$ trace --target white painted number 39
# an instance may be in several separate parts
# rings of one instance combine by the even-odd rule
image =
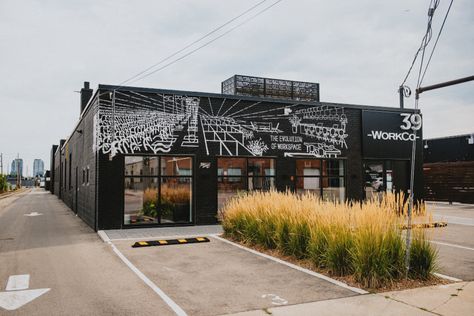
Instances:
[[[418,130],[421,128],[422,124],[422,119],[420,114],[404,113],[399,114],[403,117],[402,123],[403,121],[403,123],[400,127],[401,129],[406,130],[412,129],[413,130]]]
[[[288,304],[288,301],[282,298],[277,295],[273,294],[265,294],[261,296],[263,297],[261,298],[270,298],[272,302],[272,304],[277,305],[284,305]]]

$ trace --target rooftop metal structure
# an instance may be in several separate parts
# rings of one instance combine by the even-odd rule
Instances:
[[[244,96],[252,96],[279,99],[320,102],[320,96],[319,83],[315,83],[295,81],[280,79],[265,78],[242,75],[235,75],[221,83],[221,90],[222,94],[226,94]]]

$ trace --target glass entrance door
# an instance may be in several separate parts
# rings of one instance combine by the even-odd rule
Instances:
[[[375,194],[380,195],[384,192],[397,192],[404,191],[406,192],[409,186],[409,161],[399,160],[384,160],[380,161],[374,160],[366,160],[363,165],[364,173],[364,187],[365,199]]]

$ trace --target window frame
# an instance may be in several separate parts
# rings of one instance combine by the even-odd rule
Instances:
[[[123,204],[121,220],[122,224],[122,228],[152,227],[181,226],[187,226],[194,225],[196,221],[195,202],[196,195],[195,192],[195,155],[183,154],[152,154],[140,153],[136,154],[123,154],[123,188],[125,188],[125,182],[127,178],[133,183],[138,183],[133,179],[139,178],[139,182],[141,182],[143,178],[151,178],[152,182],[156,184],[158,190],[157,193],[157,207],[161,206],[161,193],[162,179],[167,178],[186,178],[191,179],[191,197],[190,201],[191,205],[191,214],[189,222],[167,223],[161,223],[161,217],[158,221],[158,223],[142,224],[125,224],[125,196],[123,199]],[[125,165],[126,157],[142,157],[157,158],[158,162],[157,167],[154,171],[154,174],[144,175],[137,174],[133,175],[133,170],[130,175],[125,175]],[[162,161],[161,157],[178,157],[189,158],[191,161],[191,175],[162,175],[161,167]]]
[[[319,181],[319,197],[323,198],[325,188],[330,188],[330,185],[324,186],[323,180],[327,180],[328,182],[332,179],[338,179],[343,181],[343,186],[338,188],[344,188],[344,201],[347,200],[347,158],[316,158],[302,157],[300,158],[295,158],[295,166],[293,184],[293,191],[296,192],[298,191],[297,184],[298,179],[302,179],[309,178],[317,178]],[[304,160],[314,160],[319,161],[320,171],[320,175],[310,176],[298,175],[297,165],[297,161],[302,161]],[[343,163],[343,175],[330,175],[328,171],[327,172],[329,165],[324,163],[332,161],[337,161]]]

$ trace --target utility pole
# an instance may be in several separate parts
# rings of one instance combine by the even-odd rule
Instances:
[[[400,108],[403,109],[404,107],[404,99],[403,86],[400,86],[398,92],[399,92],[399,96]]]
[[[0,175],[3,175],[3,153],[0,153]]]
[[[410,191],[409,196],[408,219],[406,239],[406,257],[405,257],[407,269],[407,276],[408,274],[410,257],[410,253],[411,237],[410,239],[411,231],[412,214],[414,195],[414,175],[416,152],[416,145],[417,137],[416,139],[417,130],[413,130],[414,138],[413,136],[412,150],[412,154],[410,170]],[[428,86],[422,87],[417,88],[415,96],[417,102],[419,99],[419,95],[426,91],[433,90],[454,85],[474,80],[474,76],[466,77],[441,83]],[[402,99],[402,94],[400,98]]]
[[[399,96],[400,108],[403,109],[404,107],[404,97],[408,97],[407,98],[411,96],[411,91],[409,87],[407,86],[401,85],[398,90]]]

